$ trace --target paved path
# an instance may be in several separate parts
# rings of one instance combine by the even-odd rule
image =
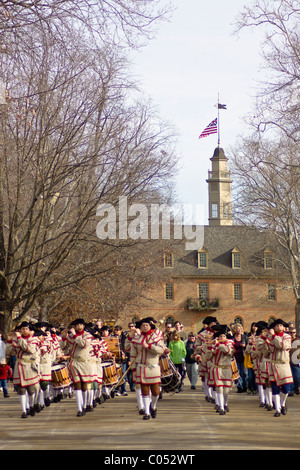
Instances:
[[[300,450],[300,396],[288,397],[288,415],[275,418],[273,413],[259,407],[258,396],[252,396],[236,393],[235,388],[231,391],[229,401],[230,412],[223,417],[216,413],[212,404],[206,402],[199,386],[195,392],[186,383],[184,391],[178,394],[164,394],[163,399],[158,402],[158,417],[145,422],[137,412],[135,396],[134,392],[128,392],[128,397],[116,397],[95,408],[93,412],[80,418],[76,417],[76,398],[66,399],[54,404],[32,417],[22,419],[18,397],[10,388],[10,398],[0,398],[0,450],[104,450],[103,458],[110,458],[114,451],[131,451],[133,456],[136,450],[164,452],[180,455],[180,450],[191,455],[203,450]]]

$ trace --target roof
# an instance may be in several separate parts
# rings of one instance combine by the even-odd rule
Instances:
[[[283,259],[284,253],[276,241],[274,235],[266,232],[262,232],[255,228],[251,228],[244,226],[235,225],[231,226],[204,226],[204,234],[203,249],[206,249],[208,259],[207,268],[198,268],[198,251],[202,246],[194,250],[185,250],[184,242],[174,248],[174,267],[172,270],[172,277],[224,277],[250,277],[254,276],[259,277],[287,277],[287,272],[282,268],[282,264],[278,260]],[[273,252],[275,261],[273,269],[264,269],[264,251]],[[241,254],[241,268],[232,268],[232,250],[239,250]]]

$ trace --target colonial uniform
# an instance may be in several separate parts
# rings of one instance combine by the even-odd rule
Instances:
[[[211,360],[211,351],[210,347],[211,339],[209,336],[212,330],[208,328],[197,335],[198,341],[198,345],[195,349],[195,358],[199,364],[199,377],[201,378],[202,384],[204,391],[205,399],[210,402],[214,402],[215,399],[213,387],[208,383],[209,373],[209,369],[212,365]]]
[[[28,393],[30,412],[31,416],[35,414],[34,406],[35,396],[39,389],[40,376],[39,371],[39,339],[31,335],[26,336],[21,336],[12,339],[12,355],[16,355],[16,363],[14,368],[13,381],[14,385],[17,387],[17,391],[20,398],[22,413],[22,417],[27,417],[27,393]],[[23,322],[20,326],[20,328],[30,326],[28,322]]]
[[[217,410],[220,414],[224,414],[228,408],[227,404],[229,391],[233,385],[233,376],[231,364],[235,350],[233,341],[227,338],[225,342],[220,342],[218,338],[221,334],[225,335],[229,330],[226,325],[216,325],[214,328],[216,332],[214,336],[214,340],[208,349],[210,350],[212,364],[209,371],[209,376],[208,383],[215,388],[216,394],[215,392],[216,406]]]
[[[74,384],[76,398],[78,411],[77,416],[83,416],[85,413],[87,402],[87,391],[91,389],[91,384],[96,378],[95,362],[91,360],[93,349],[92,343],[93,337],[91,333],[83,329],[81,332],[77,332],[74,334],[69,334],[62,337],[60,344],[62,351],[67,350],[70,354],[69,370],[73,384]],[[85,321],[82,318],[74,320],[71,324],[75,326],[79,324],[85,325]]]
[[[134,363],[134,372],[135,382],[137,385],[141,385],[145,414],[143,419],[150,419],[150,410],[152,418],[156,418],[156,407],[159,394],[159,386],[161,383],[161,371],[159,361],[160,356],[166,353],[166,346],[164,342],[160,331],[155,330],[155,325],[156,321],[151,317],[147,317],[136,324],[137,328],[141,328],[144,323],[150,325],[150,329],[147,333],[142,330],[140,334],[137,334],[131,338],[127,337],[131,343],[130,352],[130,361]],[[151,410],[150,409],[150,396],[145,394],[143,386],[150,386],[152,395]],[[156,388],[157,384],[158,394],[156,394]]]
[[[266,340],[268,344],[270,352],[270,360],[267,364],[269,375],[269,379],[271,383],[273,399],[276,411],[274,416],[280,416],[281,413],[285,415],[287,411],[286,404],[286,400],[290,390],[290,386],[293,382],[292,372],[291,371],[289,354],[291,347],[291,336],[283,331],[281,332],[277,332],[273,335],[268,337]],[[270,329],[280,324],[285,327],[289,326],[282,320],[278,319],[270,325]],[[280,391],[283,395],[283,399],[280,401]]]
[[[268,371],[267,368],[267,364],[269,360],[270,352],[268,346],[266,342],[266,337],[262,331],[268,329],[268,324],[263,321],[256,323],[257,330],[256,333],[255,340],[253,343],[250,353],[253,364],[255,376],[256,385],[257,385],[260,402],[260,407],[266,407],[269,411],[273,408],[272,401],[272,392],[270,384]]]
[[[37,406],[43,409],[44,405],[49,406],[50,404],[50,394],[49,385],[52,379],[52,375],[51,371],[52,365],[52,354],[53,342],[51,336],[46,334],[41,331],[39,336],[40,360],[40,365],[39,363],[40,371],[40,388]],[[36,332],[35,334],[37,335],[40,333]]]
[[[135,383],[140,384],[161,384],[161,372],[159,362],[159,358],[164,352],[166,348],[161,336],[156,331],[150,330],[149,334],[139,334],[131,339],[130,360],[135,362],[134,372],[135,370]],[[148,350],[141,347],[145,341],[148,345]]]

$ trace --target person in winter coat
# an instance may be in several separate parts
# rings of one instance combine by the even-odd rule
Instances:
[[[183,385],[184,373],[185,371],[184,366],[185,358],[187,353],[184,342],[181,339],[178,332],[174,331],[171,336],[171,339],[169,343],[170,354],[170,358],[172,362],[173,362],[181,377],[181,380],[177,390],[176,391],[177,393],[183,389]]]

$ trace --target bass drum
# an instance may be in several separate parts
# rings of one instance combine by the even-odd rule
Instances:
[[[178,388],[181,382],[181,377],[179,373],[174,364],[169,357],[160,357],[159,361],[161,372],[161,386],[163,387],[163,391],[167,393],[174,391]]]

